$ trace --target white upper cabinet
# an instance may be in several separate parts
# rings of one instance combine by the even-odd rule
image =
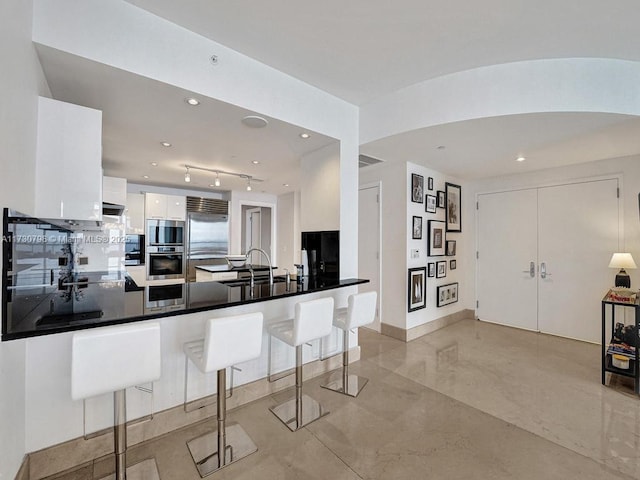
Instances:
[[[184,220],[186,219],[186,197],[182,196],[167,195],[152,193],[146,193],[145,204],[145,217],[148,219],[157,219]]]
[[[182,196],[167,195],[167,219],[174,220],[186,220],[186,197]]]
[[[125,210],[126,224],[126,234],[145,234],[145,228],[144,224],[145,216],[145,198],[144,194],[128,193],[126,197],[126,206]]]
[[[36,162],[35,217],[100,221],[102,217],[102,170],[101,165],[102,145],[102,112],[97,110],[54,100],[39,96]]]

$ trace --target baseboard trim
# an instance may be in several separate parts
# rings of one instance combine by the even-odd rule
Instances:
[[[451,325],[459,321],[466,319],[475,319],[475,311],[470,309],[465,309],[458,312],[444,316],[424,324],[409,329],[405,329],[384,323],[381,324],[381,333],[396,339],[406,342],[411,341]]]
[[[16,480],[40,480],[46,477],[77,468],[109,455],[113,454],[113,428],[108,428],[87,439],[81,437],[34,452],[27,454]],[[216,416],[215,394],[198,400],[203,406],[187,413],[182,404],[160,412],[154,412],[153,418],[147,421],[133,420],[127,423],[127,442],[130,447],[173,431]],[[270,384],[266,378],[233,388],[233,396],[227,399],[227,409],[230,410],[266,396],[282,391],[295,385],[295,375],[290,375]],[[314,378],[341,367],[343,355],[339,354],[322,361],[318,360],[305,364],[303,371],[305,380]],[[349,349],[350,363],[360,360],[360,346]]]

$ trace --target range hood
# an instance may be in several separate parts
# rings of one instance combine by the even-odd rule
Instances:
[[[118,216],[122,215],[125,209],[125,206],[107,202],[103,202],[102,207],[102,214],[112,216]]]

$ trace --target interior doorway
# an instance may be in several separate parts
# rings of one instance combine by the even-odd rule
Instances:
[[[243,253],[248,252],[250,248],[262,248],[268,255],[274,262],[272,251],[272,209],[269,207],[249,205],[242,205],[242,211],[243,223],[241,232]],[[259,252],[253,252],[250,258],[250,262],[254,264],[264,264],[266,260],[261,256]]]
[[[359,190],[358,231],[358,277],[370,279],[369,283],[360,285],[359,292],[374,291],[378,292],[376,314],[374,322],[366,326],[380,333],[381,291],[381,223],[380,200],[380,184],[362,186]]]

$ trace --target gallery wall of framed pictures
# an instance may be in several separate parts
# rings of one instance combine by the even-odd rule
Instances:
[[[407,172],[410,176],[408,211],[407,223],[411,230],[410,264],[412,268],[408,268],[407,285],[408,312],[413,312],[430,306],[441,307],[457,302],[459,297],[458,283],[453,281],[457,275],[457,256],[460,245],[458,236],[462,231],[462,187],[437,176],[430,176],[425,169],[417,172]]]

